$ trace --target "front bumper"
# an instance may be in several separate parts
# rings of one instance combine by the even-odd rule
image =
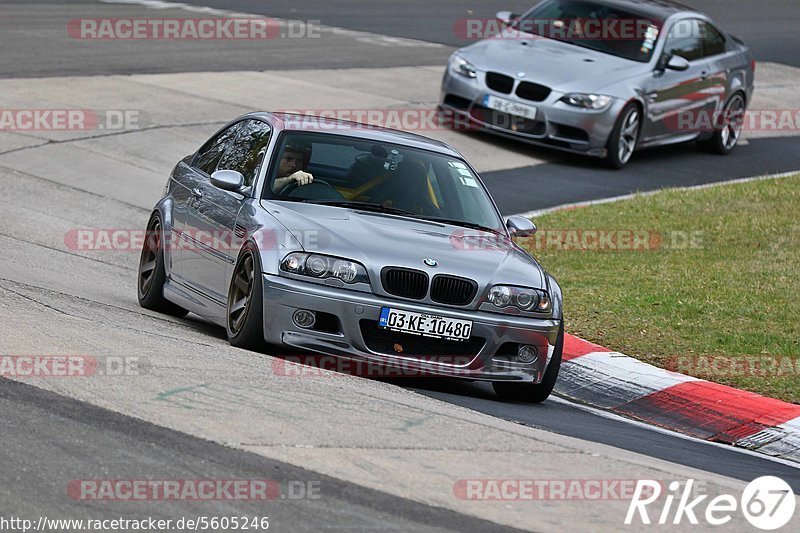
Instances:
[[[445,74],[442,83],[439,111],[453,116],[457,129],[479,129],[493,134],[512,138],[534,144],[597,157],[605,157],[607,141],[615,125],[616,118],[626,102],[616,98],[608,109],[601,111],[584,110],[559,101],[565,93],[554,90],[542,101],[530,101],[517,96],[514,89],[509,94],[491,90],[486,83],[486,72],[479,71],[476,78],[468,78],[451,73],[448,69]],[[482,104],[486,94],[532,106],[537,108],[535,120],[521,124],[515,123],[515,117],[487,109]],[[463,126],[465,121],[479,128]]]
[[[429,306],[401,300],[385,299],[373,294],[331,287],[268,274],[263,276],[264,326],[265,338],[267,342],[317,354],[331,355],[346,359],[353,359],[402,369],[407,376],[437,376],[492,381],[513,381],[539,383],[555,348],[560,321],[556,319],[537,319],[493,313]],[[375,326],[383,306],[473,321],[471,346],[478,345],[477,339],[484,338],[484,343],[473,353],[438,357],[434,354],[409,354],[378,352],[362,333],[367,328]],[[298,308],[335,316],[338,320],[338,331],[319,331],[297,327],[291,318]],[[502,349],[517,344],[535,345],[540,355],[536,362],[528,364],[516,360],[515,353],[507,355]],[[403,343],[415,336],[398,334],[398,343]]]

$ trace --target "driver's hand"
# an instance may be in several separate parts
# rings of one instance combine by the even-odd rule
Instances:
[[[313,182],[313,175],[307,172],[300,170],[288,176],[291,180],[295,181],[299,186],[307,185]]]

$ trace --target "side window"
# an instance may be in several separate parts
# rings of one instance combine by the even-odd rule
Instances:
[[[201,148],[196,157],[193,166],[210,175],[216,170],[219,162],[228,146],[234,139],[242,123],[240,121],[221,132],[218,136],[209,141]]]
[[[689,61],[700,59],[703,55],[703,44],[697,19],[686,19],[676,22],[671,28],[666,41],[664,52],[670,55],[676,55],[684,58]]]
[[[252,119],[244,122],[239,130],[235,141],[230,144],[218,164],[218,169],[239,171],[244,177],[245,186],[250,186],[254,181],[261,164],[264,158],[270,138],[271,131],[269,125],[263,122]]]
[[[710,24],[704,21],[699,22],[701,34],[703,39],[703,56],[706,57],[724,53],[726,49],[725,39],[719,31]]]

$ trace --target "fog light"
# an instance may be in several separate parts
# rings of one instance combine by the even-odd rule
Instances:
[[[536,346],[528,345],[521,345],[518,351],[518,358],[520,362],[527,363],[535,363],[538,359],[538,350]]]
[[[315,323],[316,319],[314,311],[302,310],[296,310],[293,315],[293,321],[295,325],[301,328],[308,329],[313,327]]]

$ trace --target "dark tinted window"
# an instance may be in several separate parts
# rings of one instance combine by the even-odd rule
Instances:
[[[232,142],[242,123],[240,122],[226,129],[217,136],[209,141],[201,148],[196,157],[193,166],[201,170],[210,175],[217,169],[217,165],[222,157],[228,145]]]
[[[640,62],[648,62],[658,37],[663,20],[656,20],[646,15],[601,2],[586,0],[548,0],[538,5],[514,23],[514,28],[518,31],[557,40],[581,47]]]
[[[257,120],[248,120],[243,123],[234,142],[230,143],[227,149],[217,165],[219,170],[235,170],[240,172],[244,177],[245,186],[251,185],[254,181],[261,163],[264,158],[270,138],[271,131],[269,125]]]
[[[284,135],[274,153],[275,162],[269,186],[264,191],[273,191],[272,198],[307,201],[345,201],[377,204],[406,211],[412,216],[425,219],[444,219],[476,224],[501,232],[505,230],[483,185],[464,161],[454,157],[400,145],[390,144],[331,134],[289,133]],[[280,163],[287,146],[307,146],[309,162],[304,169],[315,177],[311,185],[282,187],[280,193],[275,193],[273,184],[276,179],[286,177],[281,175]]]
[[[670,30],[664,49],[665,53],[682,57],[689,61],[697,60],[703,56],[703,45],[699,26],[697,20],[692,19],[690,20],[681,20],[674,24]]]
[[[721,33],[709,23],[701,21],[699,24],[703,38],[703,54],[705,57],[720,54],[725,51],[725,40]]]

